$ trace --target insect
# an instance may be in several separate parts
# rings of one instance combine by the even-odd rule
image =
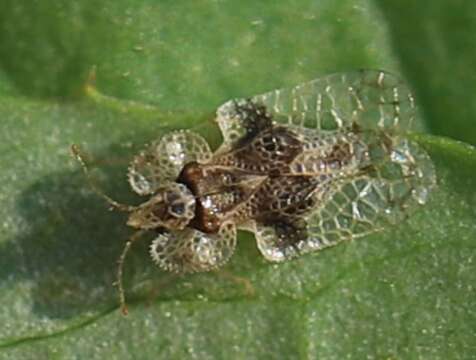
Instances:
[[[235,248],[238,229],[254,232],[260,253],[269,261],[280,262],[384,229],[387,225],[399,222],[418,204],[424,204],[435,182],[435,174],[431,159],[423,149],[404,135],[411,128],[415,113],[414,99],[407,88],[397,77],[382,71],[365,70],[331,75],[290,88],[277,90],[247,99],[234,99],[217,108],[216,121],[223,136],[223,144],[214,152],[200,135],[187,131],[177,131],[166,134],[138,154],[129,165],[128,178],[133,191],[147,198],[141,205],[133,206],[120,204],[103,193],[91,182],[94,189],[113,207],[130,213],[127,224],[140,230],[127,243],[120,257],[117,274],[122,312],[127,312],[122,281],[123,262],[131,245],[144,231],[156,232],[156,237],[150,247],[150,256],[161,269],[177,273],[204,272],[220,267],[230,259]],[[87,167],[77,147],[72,147],[87,176]]]

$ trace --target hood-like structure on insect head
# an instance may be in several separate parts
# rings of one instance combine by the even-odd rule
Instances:
[[[180,230],[184,229],[195,214],[195,198],[189,189],[185,185],[176,183],[171,183],[160,189],[146,202],[137,207],[130,215],[127,224],[132,227],[143,229],[154,229],[163,227],[169,230]]]

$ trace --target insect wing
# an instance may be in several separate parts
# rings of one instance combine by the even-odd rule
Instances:
[[[306,127],[318,130],[333,130],[349,126],[355,123],[365,128],[374,128],[378,127],[389,129],[396,127],[403,129],[408,129],[412,127],[416,112],[413,97],[405,84],[396,76],[386,72],[370,70],[362,70],[353,72],[332,74],[291,88],[280,89],[256,96],[252,99],[257,103],[264,105],[275,121],[282,123]]]
[[[152,143],[148,148],[141,152],[134,158],[129,167],[128,177],[130,185],[135,192],[141,195],[146,195],[154,193],[159,187],[165,183],[176,180],[177,177],[185,164],[191,161],[206,162],[211,158],[212,153],[206,140],[199,135],[189,131],[176,131],[165,135],[158,140]]]
[[[410,129],[419,124],[413,124],[416,114],[413,96],[405,84],[396,76],[386,72],[371,70],[363,70],[353,72],[332,74],[293,87],[280,89],[255,96],[249,100],[231,100],[222,105],[217,112],[217,120],[226,143],[232,144],[246,134],[248,122],[241,109],[245,103],[251,101],[277,123],[292,125],[318,130],[336,130],[348,128],[355,124],[363,128],[369,129],[382,128],[389,130],[397,128],[401,131]]]
[[[316,207],[303,219],[301,232],[306,236],[295,242],[283,242],[279,237],[275,228],[257,224],[256,235],[259,249],[269,261],[282,261],[309,252],[335,245],[342,241],[361,237],[384,229],[390,224],[398,223],[410,214],[417,206],[425,203],[429,193],[436,181],[434,169],[431,159],[419,146],[404,138],[394,138],[390,153],[385,145],[375,134],[375,143],[369,143],[370,157],[369,164],[329,183],[325,191],[316,191],[315,195],[319,196]],[[281,234],[281,238],[288,239],[291,237]]]
[[[435,174],[431,158],[416,145],[407,140],[402,139],[388,156],[380,161],[375,159],[371,166],[359,175],[336,183],[335,189],[324,204],[311,213],[308,219],[308,230],[309,238],[325,246],[331,246],[343,240],[361,237],[371,233],[385,229],[390,224],[396,224],[412,213],[416,206],[424,204],[427,200],[428,193],[435,184]]]
[[[152,242],[150,249],[151,257],[158,266],[165,270],[177,273],[183,273],[202,272],[212,270],[225,264],[233,254],[236,244],[236,226],[231,222],[224,222],[216,234],[208,234],[189,228],[182,231],[162,233]]]
[[[257,134],[273,125],[271,117],[266,108],[263,104],[258,103],[252,99],[235,99],[229,101],[218,108],[216,120],[222,133],[224,140],[219,152],[230,150],[236,144],[241,141],[253,138]]]

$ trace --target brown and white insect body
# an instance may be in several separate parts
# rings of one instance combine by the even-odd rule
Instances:
[[[180,273],[208,271],[224,265],[232,256],[236,243],[237,228],[255,233],[258,248],[269,261],[283,261],[377,231],[402,219],[415,205],[425,203],[429,192],[435,183],[435,175],[431,160],[423,149],[405,137],[405,131],[411,128],[415,112],[413,98],[405,86],[392,75],[379,71],[361,71],[352,73],[331,75],[288,89],[281,89],[247,99],[229,101],[218,108],[216,120],[224,138],[222,146],[213,154],[203,137],[188,131],[178,131],[166,134],[135,157],[129,168],[129,182],[135,192],[149,198],[139,206],[121,205],[100,192],[112,206],[131,213],[127,224],[140,230],[155,231],[157,235],[150,248],[150,254],[155,263],[164,270]],[[124,294],[121,281],[123,260],[130,246],[130,240],[121,257],[118,270],[121,304],[125,310]],[[86,168],[77,148],[74,152]]]

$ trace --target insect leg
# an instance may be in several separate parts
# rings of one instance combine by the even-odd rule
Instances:
[[[230,280],[238,284],[238,285],[242,285],[244,289],[245,295],[249,297],[253,297],[254,296],[256,292],[251,281],[248,278],[236,275],[226,270],[221,270],[216,272],[217,275],[228,280]]]

